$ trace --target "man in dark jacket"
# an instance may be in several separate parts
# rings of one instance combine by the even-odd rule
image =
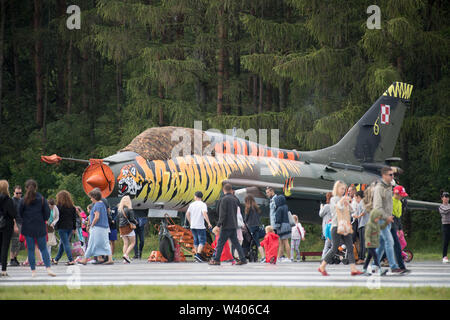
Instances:
[[[239,258],[238,265],[242,265],[247,263],[243,250],[237,238],[237,209],[239,205],[239,201],[232,193],[232,185],[227,183],[223,187],[224,196],[220,201],[218,206],[219,216],[218,225],[221,229],[221,230],[216,253],[215,258],[208,263],[211,265],[220,265],[220,258],[222,255],[223,248],[227,240],[230,239],[234,248],[238,250]]]
[[[12,238],[11,239],[10,262],[9,266],[21,266],[17,258],[18,254],[21,249],[21,244],[19,240],[22,225],[22,221],[21,217],[17,214],[15,221],[16,221],[17,230],[13,232]],[[22,188],[19,184],[14,187],[14,194],[12,198],[16,211],[17,212],[19,211],[19,207],[20,201],[22,197],[23,191],[22,193]]]

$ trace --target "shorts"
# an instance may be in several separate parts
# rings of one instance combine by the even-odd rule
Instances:
[[[112,229],[111,231],[110,229],[109,237],[109,241],[115,241],[119,238],[117,238],[117,233],[118,233],[117,229]]]
[[[206,241],[206,229],[191,229],[193,235],[194,241],[194,246],[205,245]]]
[[[123,237],[121,238],[126,237],[134,237],[135,235],[135,231],[133,230],[128,234],[124,235],[120,235],[120,237]]]

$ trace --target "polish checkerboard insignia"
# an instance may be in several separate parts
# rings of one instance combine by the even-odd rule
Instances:
[[[390,122],[390,106],[388,105],[381,104],[381,124],[389,124]]]

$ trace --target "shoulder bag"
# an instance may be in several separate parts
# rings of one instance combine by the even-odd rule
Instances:
[[[122,213],[125,218],[127,221],[127,225],[123,226],[124,227],[119,227],[120,236],[121,235],[127,235],[133,231],[135,228],[136,230],[136,225],[130,222],[125,212],[125,210],[123,210]]]
[[[337,226],[337,233],[344,236],[353,233],[353,229],[351,224],[350,221],[350,210],[348,206],[344,206],[344,209],[339,209],[336,205],[336,213],[338,225]]]

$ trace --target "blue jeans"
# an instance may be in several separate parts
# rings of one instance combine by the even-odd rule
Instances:
[[[394,250],[394,241],[391,232],[391,225],[388,225],[387,227],[381,230],[380,231],[380,244],[376,251],[379,260],[383,255],[385,251],[391,270],[399,268],[397,263],[396,260]],[[384,220],[380,220],[378,224],[384,224]]]
[[[35,239],[42,256],[43,262],[48,269],[51,265],[50,258],[46,245],[46,236],[41,237],[37,238],[26,236],[25,235],[27,245],[28,255],[28,261],[32,270],[35,270],[36,265],[35,256]]]
[[[145,225],[141,226],[142,225],[138,224],[135,230],[136,238],[136,242],[134,248],[135,256],[138,257],[142,256],[142,252],[144,247],[145,235]]]
[[[194,241],[194,246],[197,247],[200,245],[204,246],[206,242],[206,229],[191,229],[193,235]]]
[[[60,229],[58,231],[60,238],[60,243],[58,252],[56,257],[55,258],[56,262],[60,260],[65,250],[69,261],[71,262],[73,259],[71,251],[71,247],[69,239],[73,231],[68,229]]]

